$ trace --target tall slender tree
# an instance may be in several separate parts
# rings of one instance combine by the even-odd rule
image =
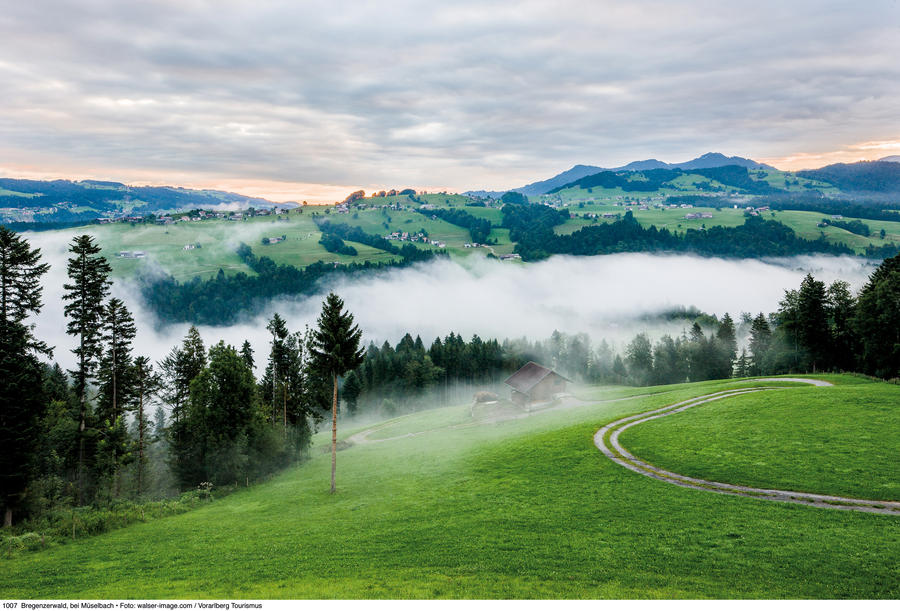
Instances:
[[[266,327],[272,335],[270,355],[267,366],[262,382],[262,395],[271,399],[271,415],[273,424],[281,419],[285,431],[287,427],[288,380],[293,362],[290,343],[291,337],[283,318],[276,311]]]
[[[153,370],[152,364],[146,356],[140,356],[135,359],[132,369],[135,386],[135,402],[134,411],[137,422],[138,436],[136,444],[137,454],[137,495],[139,499],[143,493],[147,458],[147,450],[150,440],[147,411],[150,401],[161,388],[162,381],[160,375]]]
[[[42,291],[40,279],[50,266],[40,262],[40,250],[31,248],[26,240],[7,228],[0,226],[0,381],[0,489],[0,505],[3,509],[3,526],[12,526],[13,513],[28,482],[30,462],[39,443],[38,426],[45,404],[40,391],[42,375],[35,353],[50,353],[49,348],[33,336],[33,325],[27,325],[28,318],[40,312]]]
[[[335,492],[337,429],[338,377],[362,364],[364,350],[359,345],[363,333],[353,323],[353,316],[347,311],[343,311],[344,303],[333,291],[325,298],[322,311],[317,321],[317,327],[314,331],[311,349],[314,365],[320,372],[326,372],[331,376],[333,385],[332,400],[332,449],[331,494]]]
[[[772,340],[772,332],[764,314],[761,311],[753,320],[751,326],[749,345],[751,356],[748,374],[752,375],[763,375],[767,373],[767,359]]]
[[[242,345],[240,352],[241,356],[248,368],[252,371],[255,366],[254,357],[254,353],[253,349],[248,340],[245,340]]]
[[[67,333],[78,338],[78,346],[72,350],[77,359],[77,369],[70,372],[73,376],[74,390],[80,401],[78,456],[76,476],[78,503],[82,504],[84,491],[85,442],[88,413],[88,387],[96,370],[102,351],[102,332],[101,321],[104,301],[111,283],[108,279],[111,269],[105,258],[99,255],[101,249],[88,234],[75,237],[69,248],[72,255],[68,260],[67,272],[71,283],[64,284],[65,293],[62,298],[68,302],[64,309],[65,316],[70,319],[67,325]]]
[[[651,343],[646,333],[639,333],[626,348],[626,361],[629,373],[636,385],[644,385],[648,383],[653,369],[653,355]]]
[[[826,288],[824,282],[815,280],[811,274],[807,274],[801,284],[798,296],[797,308],[798,318],[797,324],[798,336],[800,343],[806,352],[813,372],[828,367],[831,339],[827,311],[827,303]]]
[[[723,370],[728,372],[724,377],[730,377],[733,372],[734,363],[737,356],[737,345],[735,325],[729,313],[725,313],[716,334],[716,338],[720,344],[720,348],[723,353]]]
[[[96,412],[101,446],[97,459],[99,473],[103,476],[115,478],[118,486],[118,473],[122,459],[128,451],[129,441],[123,418],[126,411],[130,411],[132,402],[136,399],[131,352],[136,330],[133,318],[123,302],[117,298],[111,298],[102,311],[102,336],[103,350],[97,373],[99,389]]]
[[[41,278],[49,269],[49,264],[40,262],[40,249],[30,247],[27,241],[14,232],[0,225],[0,346],[5,346],[7,341],[16,341],[6,334],[18,335],[23,332],[28,348],[46,354],[50,352],[46,345],[36,340],[33,334],[33,326],[24,323],[29,317],[38,313],[42,306],[41,298],[42,294]]]
[[[860,342],[860,364],[867,373],[887,378],[900,376],[900,254],[884,261],[872,274],[864,287],[859,293],[854,323]]]
[[[831,362],[833,366],[845,371],[853,370],[855,365],[859,342],[853,324],[853,319],[856,309],[856,301],[851,292],[848,282],[837,280],[830,285],[827,292],[827,308],[832,342],[831,347]]]
[[[196,467],[193,463],[191,449],[192,439],[187,416],[191,384],[207,366],[207,354],[201,337],[196,327],[191,326],[180,347],[175,347],[159,364],[165,386],[161,392],[162,398],[171,408],[170,424],[167,430],[171,452],[173,469],[183,481],[190,479],[189,473],[193,473]]]

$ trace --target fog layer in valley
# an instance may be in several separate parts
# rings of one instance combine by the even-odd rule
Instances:
[[[859,258],[811,256],[766,260],[728,260],[679,255],[622,254],[590,257],[555,257],[532,265],[505,263],[473,257],[462,263],[445,260],[341,282],[334,286],[364,332],[364,341],[396,343],[406,332],[421,336],[426,344],[453,331],[468,337],[545,339],[555,330],[570,333],[587,332],[596,343],[603,338],[621,344],[640,331],[680,333],[686,324],[679,320],[664,326],[646,318],[669,309],[692,306],[716,316],[775,311],[786,289],[796,289],[807,272],[828,283],[839,278],[848,281],[855,292],[863,285],[876,264]],[[36,335],[55,347],[54,359],[66,368],[74,367],[74,338],[66,335],[62,298],[69,236],[51,232],[25,235],[32,245],[40,247],[52,270],[44,278],[44,309],[36,321]],[[223,339],[237,347],[247,338],[255,350],[258,366],[268,352],[267,319],[276,311],[286,318],[291,331],[314,325],[326,290],[310,297],[275,299],[261,315],[229,327],[199,327],[206,344]],[[116,281],[111,292],[125,301],[139,325],[135,352],[159,361],[184,337],[189,324],[162,324],[143,306],[136,283]]]

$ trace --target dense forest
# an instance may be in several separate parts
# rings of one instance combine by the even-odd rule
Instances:
[[[361,228],[352,226],[345,223],[335,223],[324,219],[317,215],[312,216],[320,231],[326,235],[332,235],[342,239],[364,244],[387,252],[393,254],[401,254],[401,249],[389,240],[381,236],[364,232]]]
[[[840,163],[813,170],[806,170],[797,172],[797,176],[829,182],[842,191],[894,193],[900,192],[900,164],[894,162],[878,161],[863,161],[854,163]]]
[[[68,372],[48,363],[54,349],[37,340],[28,319],[41,310],[42,276],[49,270],[39,251],[6,227],[0,227],[0,414],[0,502],[6,527],[24,519],[33,528],[55,535],[100,532],[135,508],[156,512],[179,511],[212,494],[212,490],[248,484],[305,457],[314,428],[332,404],[332,377],[345,373],[331,359],[345,346],[333,338],[331,317],[340,325],[352,324],[352,315],[340,311],[344,304],[334,295],[339,312],[327,319],[325,306],[316,328],[292,331],[277,313],[269,322],[270,350],[259,367],[263,376],[255,378],[256,358],[248,342],[237,348],[221,341],[206,347],[195,327],[157,364],[140,353],[134,319],[122,300],[110,297],[110,267],[90,235],[76,236],[70,245],[64,299],[67,332],[72,338],[75,367]]]
[[[686,170],[676,169],[654,169],[637,172],[624,172],[604,171],[587,176],[550,190],[548,194],[556,193],[564,189],[575,187],[586,189],[597,187],[610,189],[619,188],[627,192],[656,192],[668,183],[684,175],[698,175],[731,187],[739,189],[746,193],[759,195],[784,192],[771,186],[767,182],[751,178],[747,168],[735,165],[717,167]],[[707,181],[705,190],[712,190]]]
[[[476,217],[463,210],[456,208],[433,208],[425,210],[417,207],[416,211],[424,215],[439,218],[454,225],[468,229],[473,243],[488,243],[488,237],[491,231],[492,225],[488,220]]]
[[[276,263],[267,257],[257,257],[249,246],[242,243],[237,250],[238,255],[256,275],[249,275],[241,272],[228,276],[220,269],[215,277],[205,280],[197,278],[181,283],[170,276],[146,278],[141,291],[145,301],[161,320],[176,322],[186,321],[197,324],[226,325],[234,322],[243,314],[256,312],[268,299],[282,295],[297,295],[310,294],[320,289],[322,284],[340,276],[347,276],[392,268],[400,268],[447,255],[442,251],[431,251],[417,248],[408,242],[396,251],[401,261],[377,263],[367,262],[342,265],[318,261],[303,268]],[[326,234],[341,239],[335,232]]]
[[[502,209],[504,217],[503,226],[509,228],[511,240],[517,242],[516,251],[525,260],[539,260],[554,254],[593,255],[627,252],[690,252],[703,255],[741,257],[786,256],[811,253],[852,254],[852,250],[842,244],[831,244],[822,239],[812,241],[797,237],[793,230],[781,223],[749,215],[742,226],[734,227],[715,226],[705,229],[689,229],[682,233],[672,232],[652,226],[644,229],[629,210],[619,221],[586,226],[568,235],[557,235],[552,228],[568,219],[568,211],[552,209],[546,206],[507,204]]]

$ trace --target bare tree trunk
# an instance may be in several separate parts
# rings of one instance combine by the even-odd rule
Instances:
[[[332,431],[332,459],[331,482],[331,488],[330,492],[333,494],[336,490],[335,484],[336,462],[337,421],[337,405],[338,393],[337,376],[336,372],[333,376],[333,401],[332,410],[333,414]]]
[[[5,511],[4,517],[3,528],[12,528],[12,521],[13,511],[11,507],[7,507]]]
[[[86,427],[86,381],[82,390],[81,397],[80,421],[79,430],[79,452],[76,476],[77,486],[77,505],[81,506],[83,499],[83,475],[84,453],[84,435]]]
[[[283,437],[286,438],[287,432],[287,428],[286,405],[286,385],[283,385]]]
[[[139,457],[137,479],[137,495],[140,499],[142,492],[142,480],[144,464],[144,415],[143,404],[144,392],[142,379],[139,391],[139,408],[138,412],[139,422]]]
[[[116,337],[115,332],[112,339],[113,343],[112,394],[112,421],[110,424],[114,427],[118,416],[117,411],[118,404],[117,401],[117,363],[115,347]],[[115,497],[120,496],[121,482],[118,461],[117,450],[113,444],[112,455],[115,484]]]

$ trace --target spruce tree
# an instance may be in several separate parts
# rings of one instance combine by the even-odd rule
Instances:
[[[65,293],[62,298],[68,302],[64,309],[65,316],[70,319],[67,325],[67,333],[78,338],[78,346],[71,351],[77,356],[77,369],[70,372],[73,376],[74,390],[80,402],[77,473],[76,471],[78,504],[82,503],[84,493],[85,443],[88,413],[88,387],[96,370],[102,351],[101,321],[104,301],[111,283],[108,279],[111,269],[105,258],[99,255],[101,249],[88,234],[74,237],[69,249],[73,256],[68,259],[67,271],[70,283],[64,285]]]
[[[735,374],[736,377],[741,378],[746,377],[748,374],[749,362],[745,348],[741,350],[741,354],[736,361]]]
[[[853,320],[856,310],[856,301],[851,292],[849,284],[844,281],[835,281],[829,287],[827,293],[827,308],[832,341],[830,353],[832,365],[844,371],[854,370],[856,364],[855,359],[858,349],[858,338],[853,324]]]
[[[240,352],[241,356],[248,368],[252,371],[255,365],[254,358],[254,352],[248,340],[245,340],[242,345]]]
[[[102,335],[103,351],[97,372],[99,391],[96,408],[96,418],[100,435],[98,443],[97,468],[99,476],[117,476],[123,458],[128,451],[129,440],[124,425],[124,413],[129,411],[134,400],[135,384],[131,352],[136,330],[133,318],[123,302],[117,298],[111,298],[102,311]]]
[[[886,378],[900,377],[900,254],[884,261],[872,274],[858,296],[854,325],[860,341],[860,364],[867,373]]]
[[[40,263],[40,249],[31,249],[26,240],[7,228],[0,226],[0,381],[0,490],[0,505],[3,509],[3,526],[12,526],[13,513],[28,482],[30,469],[39,443],[39,424],[45,405],[41,392],[42,382],[41,368],[35,355],[39,353],[50,354],[49,348],[33,336],[33,326],[27,324],[28,318],[38,313],[41,307],[41,277],[49,268],[48,264]]]
[[[173,470],[182,482],[192,480],[194,472],[192,440],[187,415],[191,384],[204,369],[207,363],[207,354],[201,337],[196,327],[191,326],[180,347],[174,347],[159,365],[164,382],[162,393],[162,398],[171,408],[170,424],[167,430],[171,453]]]
[[[288,389],[287,382],[290,372],[292,357],[289,344],[290,334],[284,320],[278,313],[275,313],[267,325],[267,329],[272,335],[271,348],[267,366],[262,382],[261,394],[270,400],[272,424],[280,420],[286,430],[287,426],[287,399]]]
[[[646,333],[639,333],[626,348],[626,361],[629,373],[635,384],[640,386],[648,384],[653,370],[653,356],[652,347],[649,338]]]
[[[344,398],[347,410],[350,415],[354,415],[357,410],[357,405],[358,399],[362,391],[362,385],[360,378],[355,371],[351,371],[347,376],[344,382],[343,390]]]
[[[7,343],[18,341],[18,336],[23,333],[28,348],[37,352],[49,354],[49,350],[45,344],[36,340],[33,334],[33,325],[25,325],[25,320],[39,312],[42,306],[41,299],[42,293],[41,278],[49,269],[49,264],[40,263],[40,249],[30,247],[27,241],[4,226],[0,226],[0,346],[6,347]]]
[[[827,315],[826,288],[823,282],[815,280],[812,274],[808,274],[801,283],[798,295],[797,310],[798,315],[797,324],[798,339],[808,355],[809,363],[813,372],[828,366],[828,356],[830,352],[831,339]]]
[[[771,346],[772,336],[771,329],[763,313],[760,313],[752,320],[749,345],[751,358],[748,375],[763,375],[768,373],[766,361]]]
[[[362,333],[353,322],[353,315],[346,311],[342,311],[345,303],[333,292],[325,298],[322,311],[317,321],[317,327],[314,331],[311,349],[315,368],[331,375],[333,387],[332,396],[332,452],[331,493],[335,492],[337,430],[338,377],[362,364],[364,350],[359,347]]]
[[[735,326],[730,314],[725,313],[715,336],[719,341],[724,349],[725,353],[728,357],[729,365],[732,365],[737,355],[737,344]]]

